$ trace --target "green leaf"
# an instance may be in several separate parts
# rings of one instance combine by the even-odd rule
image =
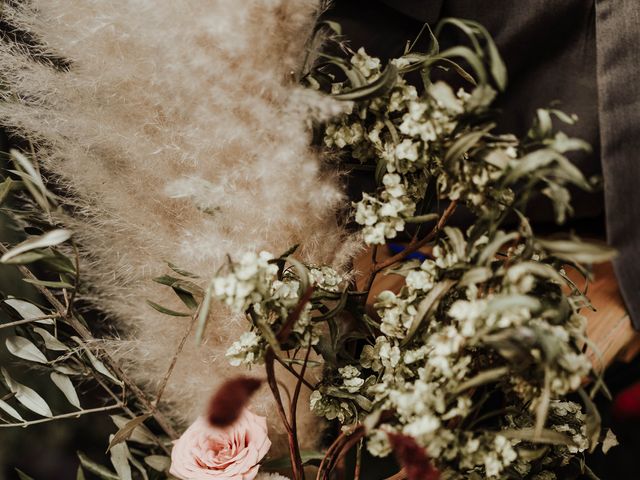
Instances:
[[[209,284],[208,288],[206,289],[204,298],[199,308],[195,334],[195,340],[197,345],[201,344],[209,315],[209,311],[211,307],[212,298],[213,294],[213,285]]]
[[[454,393],[457,394],[469,389],[482,385],[496,381],[505,376],[509,371],[509,367],[500,367],[492,369],[486,370],[479,373],[475,376],[459,385],[455,388]]]
[[[445,280],[436,284],[427,294],[423,299],[418,306],[417,312],[404,340],[402,341],[401,345],[405,346],[411,341],[418,331],[423,322],[437,306],[441,298],[452,288],[455,283],[456,282],[450,279],[445,279]]]
[[[4,254],[0,259],[0,263],[5,263],[12,258],[29,251],[41,248],[57,245],[66,241],[71,237],[71,232],[63,229],[57,229],[48,232],[40,236],[32,237],[19,244]]]
[[[261,469],[278,471],[290,469],[291,467],[290,455],[284,455],[282,456],[264,461],[261,465]],[[325,455],[324,453],[318,451],[306,450],[301,450],[300,455],[303,465],[303,466],[312,465],[319,465]]]
[[[602,243],[588,242],[575,238],[568,240],[550,240],[537,238],[536,242],[539,246],[546,250],[552,255],[557,258],[571,262],[580,263],[599,263],[609,261],[615,257],[617,253],[616,250]]]
[[[445,155],[444,161],[447,164],[458,160],[481,140],[487,133],[490,128],[484,129],[479,131],[475,131],[462,135],[455,140]]]
[[[405,219],[405,222],[410,224],[421,223],[431,222],[439,219],[439,214],[435,213],[429,213],[431,214],[427,214],[408,218]]]
[[[200,278],[199,276],[183,269],[170,262],[167,262],[168,267],[176,273],[180,274],[179,275],[187,277],[196,279]]]
[[[150,467],[155,470],[160,472],[164,472],[168,470],[171,464],[171,460],[169,457],[160,455],[149,455],[144,458],[144,462]]]
[[[353,400],[359,407],[368,412],[373,409],[373,405],[371,401],[362,395],[354,393],[350,393],[342,390],[336,387],[331,386],[327,386],[322,389],[326,394],[337,398],[341,398]]]
[[[111,462],[115,469],[120,480],[132,480],[132,473],[129,461],[131,457],[129,450],[125,443],[119,443],[110,448],[110,456]],[[110,442],[113,442],[113,436],[110,436]]]
[[[576,446],[574,441],[566,435],[557,431],[548,429],[543,429],[537,436],[534,428],[525,428],[523,429],[509,429],[501,430],[497,433],[511,439],[517,439],[533,443],[538,443],[554,445]]]
[[[145,445],[155,445],[156,441],[152,433],[144,424],[140,423],[134,428],[128,438],[129,441]],[[122,429],[132,420],[120,415],[112,415],[110,417],[118,429]]]
[[[57,351],[68,351],[69,347],[60,341],[54,336],[46,330],[40,327],[36,327],[32,329],[36,333],[44,340],[45,346],[48,350]]]
[[[495,258],[497,254],[504,245],[518,238],[519,234],[518,232],[514,232],[506,233],[502,231],[498,231],[492,241],[484,247],[477,261],[478,265],[489,265]]]
[[[44,354],[38,349],[38,347],[29,340],[20,336],[8,336],[5,342],[7,348],[10,353],[19,358],[26,360],[43,364],[47,364],[48,361]]]
[[[48,405],[42,397],[32,389],[12,379],[7,371],[2,367],[0,370],[11,392],[15,393],[15,398],[24,406],[35,413],[45,417],[51,417],[53,415]]]
[[[149,300],[146,300],[146,303],[153,308],[159,312],[170,316],[183,317],[189,317],[192,315],[189,313],[179,312],[169,309]]]
[[[24,183],[18,182],[8,177],[0,184],[0,206],[4,204],[5,201],[11,192],[16,189]]]
[[[64,395],[71,405],[75,406],[76,408],[81,409],[80,402],[76,391],[71,381],[68,376],[54,371],[55,372],[51,372],[50,377],[52,381],[59,389]]]
[[[331,95],[336,99],[345,101],[350,100],[357,101],[361,101],[383,95],[391,90],[395,85],[398,79],[398,71],[394,64],[388,64],[384,70],[378,78],[369,84],[353,89],[347,92]]]
[[[76,476],[76,480],[86,480],[86,478],[84,474],[84,472],[81,465],[79,465],[77,471]]]
[[[10,154],[17,170],[13,171],[24,181],[24,185],[29,191],[38,205],[46,212],[50,212],[50,205],[49,200],[55,197],[46,189],[41,176],[34,167],[27,157],[16,149],[11,149]]]
[[[80,338],[73,336],[72,339],[79,345],[83,348],[85,354],[88,358],[94,369],[98,372],[110,379],[118,385],[122,386],[123,382],[115,377],[114,374],[109,371],[104,364],[104,363],[97,359],[93,353],[85,345]]]
[[[18,475],[19,479],[20,480],[35,480],[20,470],[16,468],[15,470]]]
[[[25,421],[23,417],[19,414],[19,412],[6,402],[2,400],[0,400],[0,408],[13,418],[22,422],[24,422]]]
[[[4,262],[5,264],[14,265],[24,265],[32,263],[49,257],[51,255],[45,250],[35,250],[33,251],[27,252],[16,256]],[[24,282],[26,279],[23,279]]]
[[[105,467],[95,462],[88,458],[85,454],[81,452],[77,452],[78,457],[82,466],[88,471],[103,480],[121,480],[118,475],[114,473]]]
[[[46,314],[36,306],[32,303],[14,298],[4,299],[4,303],[8,305],[16,311],[24,320],[38,318],[46,316]],[[34,322],[37,323],[48,325],[54,324],[53,319],[41,319]]]
[[[471,67],[475,71],[479,84],[487,84],[487,78],[485,68],[477,54],[467,47],[463,46],[457,46],[448,49],[440,53],[439,58],[447,59],[453,57],[463,58]]]
[[[125,441],[130,438],[132,434],[135,429],[143,424],[145,420],[151,417],[151,414],[146,414],[134,418],[130,420],[119,429],[112,437],[108,447],[107,452],[120,443]]]
[[[589,452],[593,453],[599,442],[602,424],[601,417],[599,412],[591,397],[587,394],[583,388],[579,388],[578,392],[585,406],[586,412],[586,435],[589,442]]]

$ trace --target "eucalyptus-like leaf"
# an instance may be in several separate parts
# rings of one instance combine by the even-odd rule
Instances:
[[[116,378],[114,374],[107,369],[103,362],[100,361],[85,345],[80,338],[74,336],[70,338],[72,338],[77,344],[81,346],[94,369],[98,372],[110,379],[118,385],[122,386],[123,382],[117,378]]]
[[[19,244],[4,254],[0,259],[0,263],[5,263],[12,258],[29,251],[37,249],[58,245],[68,240],[71,236],[71,232],[63,229],[55,229],[40,236],[32,237]]]
[[[497,367],[497,368],[486,370],[479,373],[473,377],[461,383],[455,388],[454,393],[460,393],[466,390],[498,380],[509,373],[509,367]]]
[[[588,242],[574,238],[565,240],[536,239],[536,243],[555,257],[566,261],[578,263],[599,263],[612,260],[617,254],[616,250],[602,243]]]
[[[416,224],[431,222],[439,219],[439,214],[435,213],[431,213],[431,214],[420,215],[418,216],[412,217],[405,219],[405,223]]]
[[[505,429],[499,431],[500,435],[512,439],[516,439],[526,441],[532,443],[540,443],[552,445],[576,446],[575,442],[565,434],[549,429],[544,429],[536,435],[535,428],[524,428],[522,429]]]
[[[142,422],[138,422],[138,424],[134,426],[127,440],[133,442],[145,445],[155,445],[156,441],[152,433]],[[121,430],[132,420],[120,415],[111,415],[110,417],[118,429]],[[135,418],[141,418],[140,416]]]
[[[183,269],[174,264],[170,262],[167,262],[168,267],[176,273],[182,276],[196,279],[200,278],[199,276],[193,273]]]
[[[111,450],[115,446],[125,441],[130,438],[133,433],[135,429],[142,425],[144,421],[151,417],[151,414],[146,414],[134,418],[130,420],[119,429],[111,438],[107,451]]]
[[[113,446],[110,450],[110,460],[116,471],[120,480],[132,480],[132,473],[129,461],[131,457],[129,450],[125,443],[120,443]],[[112,434],[109,439],[111,443],[113,440],[113,435]]]
[[[15,419],[20,421],[23,422],[25,421],[18,411],[6,402],[4,400],[0,400],[0,409],[2,410]]]
[[[150,467],[155,470],[159,472],[166,472],[169,468],[171,464],[171,460],[170,457],[159,455],[151,455],[144,457],[144,462]]]
[[[445,154],[444,160],[446,164],[450,164],[461,159],[463,155],[480,142],[483,136],[487,134],[487,129],[477,131],[473,131],[465,134],[458,137]]]
[[[37,414],[46,417],[50,417],[53,415],[45,400],[36,392],[32,389],[14,380],[9,374],[3,366],[0,370],[9,389],[15,394],[15,398],[25,407]]]
[[[585,391],[582,387],[577,390],[585,406],[586,412],[586,422],[587,438],[589,441],[589,449],[590,453],[593,453],[599,442],[602,423],[600,414],[596,406],[590,396]]]
[[[36,327],[32,329],[36,333],[44,340],[45,346],[48,350],[57,351],[68,351],[69,347],[56,338],[56,337],[43,328]]]
[[[76,474],[76,480],[86,480],[86,478],[84,474],[84,472],[81,465],[79,465]]]
[[[359,407],[368,412],[373,409],[373,405],[371,401],[362,395],[355,393],[350,393],[332,386],[328,386],[324,388],[325,393],[334,397],[352,400],[356,403]]]
[[[15,190],[18,186],[22,184],[21,182],[17,182],[9,177],[7,177],[0,185],[0,206],[2,206],[7,198],[13,190]]]
[[[14,298],[4,299],[4,303],[8,305],[12,308],[24,319],[29,319],[40,318],[46,316],[46,315],[40,308],[29,302],[22,300]],[[47,325],[51,325],[55,322],[51,319],[41,319],[34,322]]]
[[[27,157],[19,151],[15,149],[11,149],[10,154],[13,162],[17,170],[13,171],[23,180],[25,186],[39,206],[46,212],[50,212],[50,200],[54,200],[54,195],[49,192],[45,186],[41,176]]]
[[[75,406],[76,408],[81,409],[80,401],[78,397],[77,393],[71,381],[68,376],[55,371],[50,373],[50,377],[52,381],[59,389],[64,395],[71,405]]]
[[[333,98],[344,101],[349,100],[354,100],[361,101],[381,95],[391,90],[397,82],[398,78],[398,71],[396,66],[392,64],[388,64],[384,70],[376,80],[366,85],[350,90],[350,91],[333,95]]]
[[[162,306],[147,299],[146,303],[150,306],[157,311],[166,315],[180,317],[188,317],[192,315],[189,313],[175,311],[171,309]]]
[[[30,361],[44,364],[48,363],[48,360],[38,347],[29,340],[20,336],[8,336],[5,343],[8,350],[11,354],[19,358]]]
[[[427,294],[418,306],[418,310],[410,327],[405,338],[402,342],[402,346],[407,345],[415,336],[423,322],[428,316],[430,312],[434,311],[442,297],[455,285],[455,281],[450,279],[446,279],[441,282],[437,283]]]
[[[78,457],[82,466],[88,471],[103,480],[122,480],[117,474],[111,471],[107,468],[88,458],[85,454],[81,452],[77,452]]]
[[[207,323],[208,318],[212,300],[213,292],[213,285],[209,283],[209,285],[205,292],[205,295],[202,302],[199,307],[197,320],[196,325],[195,336],[196,344],[200,344],[202,340]]]
[[[289,455],[283,455],[279,457],[267,460],[261,463],[261,469],[278,471],[290,469],[291,467],[291,460]],[[318,466],[326,454],[318,451],[308,450],[301,450],[300,455],[303,466],[314,465]]]
[[[18,476],[19,480],[34,480],[32,477],[26,474],[20,470],[16,468],[15,470]]]

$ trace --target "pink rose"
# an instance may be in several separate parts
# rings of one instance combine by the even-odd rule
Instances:
[[[258,463],[268,451],[271,445],[267,432],[266,419],[245,409],[235,423],[226,428],[218,428],[211,426],[204,417],[198,418],[182,435],[175,443],[172,451],[170,473],[184,480],[252,480],[256,477],[259,467]]]

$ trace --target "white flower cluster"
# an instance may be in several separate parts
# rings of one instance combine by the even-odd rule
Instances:
[[[216,276],[212,282],[213,296],[218,300],[229,306],[232,310],[238,313],[243,313],[253,304],[259,304],[269,293],[270,285],[277,278],[278,266],[270,262],[274,257],[268,252],[263,251],[258,254],[254,252],[247,252],[243,254],[238,262],[233,264],[233,269],[229,274]]]
[[[378,315],[380,335],[362,349],[357,363],[339,366],[312,395],[312,410],[319,415],[349,423],[367,414],[371,409],[394,412],[393,420],[383,422],[369,432],[367,446],[372,455],[385,456],[392,450],[386,432],[396,432],[411,436],[439,463],[439,468],[450,469],[455,479],[455,472],[476,472],[486,478],[503,478],[506,468],[529,473],[530,463],[518,457],[517,448],[522,441],[500,434],[500,429],[516,428],[504,422],[492,431],[472,428],[459,428],[460,423],[468,422],[476,408],[473,388],[466,384],[483,385],[477,378],[483,372],[508,366],[508,370],[487,381],[500,383],[499,387],[522,416],[520,428],[530,428],[535,421],[536,410],[545,379],[538,369],[546,370],[551,400],[548,427],[567,436],[572,445],[555,448],[555,458],[566,459],[586,449],[585,418],[578,404],[560,400],[568,393],[577,390],[591,368],[587,358],[577,347],[584,330],[584,323],[575,312],[558,323],[555,291],[557,284],[549,283],[548,270],[534,266],[528,260],[537,254],[522,248],[510,249],[511,263],[492,272],[485,267],[476,267],[461,285],[443,290],[437,307],[425,310],[423,301],[448,282],[446,276],[460,269],[471,270],[473,262],[488,256],[484,250],[494,248],[485,236],[468,244],[462,231],[447,227],[446,236],[432,249],[432,258],[406,265],[395,272],[405,276],[405,284],[398,293],[387,291],[380,293],[374,307]],[[542,287],[550,288],[550,297],[540,294]]]
[[[213,297],[240,313],[247,313],[252,321],[253,330],[245,333],[227,349],[226,355],[232,365],[251,365],[261,362],[268,345],[267,340],[261,333],[266,327],[276,334],[290,313],[301,301],[301,280],[292,269],[287,270],[278,279],[278,266],[273,255],[267,252],[244,254],[237,263],[231,263],[229,274],[216,276],[212,281]],[[297,344],[305,346],[318,344],[323,327],[322,323],[312,321],[312,303],[308,302],[303,308],[292,328],[292,333]],[[335,294],[340,293],[345,278],[330,267],[310,265],[304,273],[307,278],[303,280],[309,283],[317,290]]]
[[[496,147],[497,152],[482,160],[469,161],[466,155],[445,164],[442,157],[450,145],[467,132],[464,128],[459,133],[460,119],[463,115],[485,107],[493,98],[490,88],[485,86],[469,94],[461,89],[456,95],[447,84],[440,82],[433,83],[422,96],[403,77],[402,69],[411,62],[401,57],[390,62],[399,69],[395,83],[388,93],[368,101],[326,127],[324,141],[326,146],[348,151],[350,156],[364,163],[374,163],[382,170],[380,190],[375,195],[364,193],[361,201],[356,203],[355,221],[364,227],[364,238],[367,244],[384,244],[386,239],[396,238],[397,232],[404,230],[406,220],[414,215],[417,202],[424,196],[427,179],[436,176],[439,193],[451,199],[462,199],[479,208],[488,208],[483,202],[489,197],[493,198],[492,205],[501,205],[511,200],[508,189],[488,189],[488,184],[499,180],[509,164],[508,160],[515,151],[513,138]],[[361,48],[351,59],[352,66],[367,80],[373,80],[381,76],[381,64],[379,59],[370,56]],[[333,93],[342,93],[346,85],[337,82],[333,87]]]

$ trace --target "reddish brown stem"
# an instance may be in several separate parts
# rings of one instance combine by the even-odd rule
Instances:
[[[404,259],[409,255],[415,252],[426,245],[436,237],[439,232],[443,229],[449,219],[456,209],[457,205],[457,201],[453,200],[447,207],[432,230],[426,236],[421,239],[413,238],[407,247],[400,252],[379,263],[374,263],[372,270],[367,280],[365,291],[370,291],[377,274],[384,269]]]

